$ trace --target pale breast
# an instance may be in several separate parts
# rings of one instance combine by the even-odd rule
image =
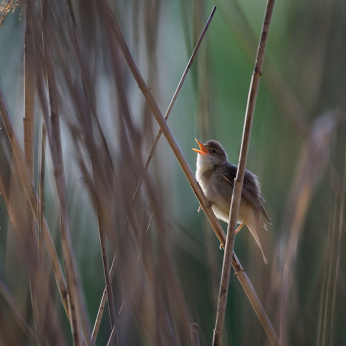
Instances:
[[[202,189],[208,200],[212,204],[212,208],[217,218],[222,220],[228,223],[228,217],[230,205],[229,201],[226,200],[220,192],[218,188],[219,188],[217,183],[213,181],[213,177],[203,176],[199,176],[199,179],[197,179]]]
[[[219,193],[218,192],[211,180],[212,180],[210,176],[206,174],[199,174],[201,173],[197,171],[196,174],[197,180],[199,183],[203,191],[207,198],[210,202],[215,203],[216,200]]]

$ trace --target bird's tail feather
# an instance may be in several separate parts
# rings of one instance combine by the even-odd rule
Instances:
[[[263,259],[266,264],[268,264],[268,262],[265,249],[262,240],[261,242],[258,236],[256,237],[254,237],[262,253]],[[252,231],[251,233],[253,234]]]
[[[258,245],[259,246],[262,253],[263,259],[266,264],[268,264],[267,255],[266,257],[266,252],[263,246],[263,243],[256,239],[255,239]]]
[[[264,228],[266,231],[266,226],[262,220],[261,219],[260,213],[256,214],[255,216],[247,225],[254,238],[262,253],[263,258],[265,263],[268,264],[268,262],[264,245],[263,240],[263,234]]]
[[[261,211],[263,215],[269,223],[270,224],[272,224],[272,222],[265,209],[262,204],[261,209]]]

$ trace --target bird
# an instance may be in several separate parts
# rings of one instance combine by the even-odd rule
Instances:
[[[228,224],[229,219],[229,215],[234,183],[237,171],[237,166],[229,162],[227,154],[225,150],[219,142],[215,140],[210,140],[203,144],[203,143],[196,139],[200,149],[193,149],[197,154],[196,172],[195,176],[199,184],[207,198],[217,218],[222,220]],[[262,219],[262,215],[270,224],[272,224],[271,220],[266,211],[263,205],[265,201],[261,193],[260,186],[257,176],[248,170],[245,170],[239,213],[237,222],[241,225],[236,230],[237,234],[245,224],[250,231],[261,251],[265,263],[268,263],[263,241],[264,230],[267,230],[266,225]]]

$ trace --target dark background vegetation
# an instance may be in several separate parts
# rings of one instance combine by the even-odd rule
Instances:
[[[111,45],[103,15],[95,1],[75,0],[74,4],[82,51],[92,78],[93,96],[101,129],[95,130],[95,147],[90,151],[84,137],[80,104],[84,96],[80,73],[71,38],[71,27],[67,4],[63,1],[51,1],[52,44],[54,48],[70,231],[89,322],[93,326],[104,286],[96,210],[80,162],[84,162],[89,169],[92,155],[100,155],[100,178],[105,170],[117,177],[113,182],[103,180],[99,194],[105,201],[109,262],[116,251],[118,260],[113,286],[116,316],[125,297],[124,309],[119,317],[118,336],[121,345],[188,345],[188,323],[199,323],[201,345],[211,345],[223,253],[202,211],[197,213],[198,203],[163,135],[149,169],[149,183],[144,184],[136,207],[129,206],[145,160],[155,138],[158,127],[115,44]],[[258,176],[266,202],[265,206],[273,222],[266,235],[269,264],[265,266],[260,252],[246,227],[236,237],[235,250],[275,328],[288,345],[346,345],[346,276],[345,235],[346,133],[345,128],[346,88],[346,3],[341,0],[319,1],[282,1],[276,0],[254,120],[247,167]],[[237,165],[247,97],[266,1],[187,1],[133,0],[109,2],[134,58],[162,112],[166,110],[199,35],[215,3],[217,11],[169,118],[169,125],[191,166],[195,170],[194,138],[219,140],[226,150],[230,161]],[[24,115],[23,94],[24,66],[23,33],[25,29],[25,9],[22,5],[6,17],[0,31],[0,81],[18,137],[24,142],[22,120]],[[0,199],[0,279],[11,291],[26,322],[34,329],[26,263],[2,199]],[[231,276],[223,345],[269,345],[269,341],[236,277]],[[50,154],[47,148],[45,191],[45,214],[60,256],[59,214]],[[7,302],[0,296],[0,345],[30,344],[28,337],[18,325]],[[0,173],[10,184],[21,187],[5,131],[1,125]],[[58,329],[67,344],[72,343],[69,325],[59,297],[55,282],[51,276],[49,292],[57,313]],[[37,187],[42,108],[37,93],[35,99],[35,183]],[[106,345],[111,331],[106,307],[97,341],[97,345]],[[114,170],[106,159],[101,134],[107,143]],[[161,219],[145,232],[153,211]],[[124,227],[130,209],[134,212],[134,223]],[[23,194],[12,203],[17,207],[24,203]],[[38,0],[36,5],[38,19],[40,4]],[[82,133],[80,142],[75,131]]]

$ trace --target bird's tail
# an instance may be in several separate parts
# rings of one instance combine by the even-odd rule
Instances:
[[[262,253],[263,259],[266,265],[267,263],[268,265],[267,255],[266,257],[266,252],[263,246],[263,243],[259,242],[256,238],[256,241],[258,245],[259,246]]]
[[[272,224],[272,222],[265,209],[263,205],[261,207],[261,211],[263,215],[267,220],[269,223],[270,224]],[[267,231],[266,225],[265,228]]]
[[[261,220],[261,216],[260,212],[254,212],[252,216],[249,220],[247,220],[246,224],[248,227],[254,238],[262,253],[263,258],[265,263],[268,264],[268,262],[264,245],[263,238],[264,230],[267,230],[265,223]]]

